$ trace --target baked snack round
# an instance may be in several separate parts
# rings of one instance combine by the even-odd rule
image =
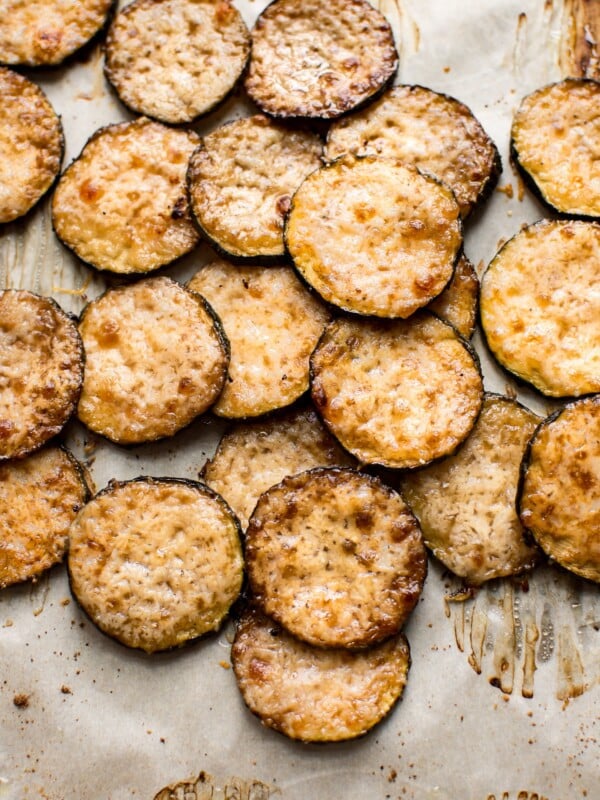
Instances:
[[[476,271],[473,265],[463,253],[458,260],[451,281],[443,291],[426,308],[454,326],[460,335],[468,339],[473,335],[476,325],[480,286]]]

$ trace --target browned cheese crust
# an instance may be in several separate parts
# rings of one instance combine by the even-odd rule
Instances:
[[[475,354],[450,325],[423,311],[409,320],[391,322],[371,320],[347,319],[335,321],[328,326],[311,359],[312,397],[325,423],[342,445],[364,463],[373,463],[395,468],[409,468],[421,466],[453,452],[469,434],[478,416],[483,396],[482,379]]]
[[[600,297],[598,271],[600,260],[600,224],[591,222],[545,220],[523,229],[503,247],[492,261],[482,279],[480,303],[481,322],[490,350],[504,367],[545,394],[553,397],[576,396],[600,390]]]
[[[315,0],[276,0],[260,15],[252,32],[252,52],[246,86],[249,95],[264,111],[276,116],[314,117],[332,119],[356,107],[375,95],[394,74],[397,68],[398,58],[391,29],[384,17],[365,0],[329,0],[325,3]]]
[[[190,160],[188,182],[192,211],[201,229],[221,249],[235,257],[282,256],[285,251],[283,236],[284,217],[289,209],[292,195],[307,175],[321,165],[322,142],[317,135],[305,130],[292,130],[276,123],[260,114],[227,124],[206,136]]]
[[[168,278],[157,277],[109,291],[88,305],[82,314],[80,329],[86,353],[86,364],[83,388],[78,407],[78,418],[92,430],[120,444],[134,444],[171,436],[209,408],[218,396],[224,384],[229,356],[226,341],[212,312],[201,298]]]
[[[286,477],[319,466],[355,466],[355,460],[344,451],[324,427],[313,408],[300,408],[234,427],[225,433],[220,441],[214,456],[204,467],[203,476],[208,485],[222,495],[237,515],[244,530],[260,495]]]
[[[309,358],[329,319],[329,314],[320,301],[309,293],[290,267],[237,267],[225,261],[215,261],[201,269],[188,284],[190,289],[206,297],[221,319],[226,334],[231,344],[231,358],[227,383],[213,408],[214,413],[227,418],[253,417],[290,404],[309,389]]]
[[[52,106],[40,88],[23,76],[8,69],[0,67],[0,94],[2,106],[0,117],[0,223],[10,222],[22,216],[33,207],[52,185],[60,169],[64,144],[61,122]],[[3,22],[0,26],[0,38],[3,26]]]
[[[375,478],[352,470],[318,468],[286,479],[262,494],[251,517],[246,536],[246,562],[253,598],[260,607],[295,636],[315,646],[361,648],[385,639],[399,631],[417,602],[425,579],[427,562],[419,526],[401,496]]]
[[[470,338],[475,330],[479,295],[479,280],[473,264],[462,254],[457,262],[453,276],[449,284],[439,296],[428,305],[428,310],[434,313],[450,323],[465,338]]]
[[[87,43],[103,27],[114,0],[79,0],[75,2],[68,0],[0,0],[0,64],[33,66],[56,65]]]
[[[90,139],[79,156],[61,176],[54,194],[52,205],[53,224],[58,237],[82,259],[97,268],[117,273],[146,273],[169,263],[193,249],[200,238],[191,219],[185,185],[185,177],[189,158],[200,139],[193,131],[175,130],[141,117],[133,122],[121,123],[100,129]]]
[[[397,162],[369,156],[362,158],[346,157],[311,174],[295,194],[286,227],[286,242],[296,267],[307,282],[329,302],[345,310],[379,317],[406,318],[440,294],[451,279],[462,239],[462,230],[459,209],[450,189],[412,167]]]
[[[556,415],[551,416],[538,427],[523,465],[524,471],[519,504],[521,520],[540,546],[551,558],[570,571],[584,578],[600,583],[600,396],[596,395],[573,402]]]
[[[537,559],[537,550],[526,543],[515,505],[521,461],[528,441],[540,420],[535,414],[514,401],[504,397],[488,396],[484,401],[481,413],[473,430],[457,454],[417,472],[404,475],[400,483],[401,490],[420,522],[426,545],[445,566],[473,586],[492,579],[520,573],[533,567]]]
[[[24,456],[40,447],[48,440],[60,432],[73,412],[81,390],[83,374],[83,347],[75,324],[53,300],[22,290],[7,290],[0,293],[0,460]]]
[[[213,109],[232,89],[242,74],[250,53],[250,34],[238,10],[227,0],[134,0],[118,14],[111,25],[107,38],[105,73],[123,102],[132,110],[171,124],[189,122]]]
[[[600,83],[589,80],[568,79],[538,90],[524,98],[514,118],[511,134],[513,151],[519,164],[532,180],[544,200],[561,213],[600,217],[600,163],[598,156],[600,137],[597,121],[600,98]]]
[[[308,742],[328,742],[348,740],[363,735],[385,716],[401,696],[405,686],[410,663],[410,652],[406,638],[401,634],[371,648],[358,652],[352,652],[346,649],[325,649],[313,647],[294,638],[257,610],[249,610],[240,619],[232,649],[232,662],[239,688],[248,707],[266,726],[279,731],[290,738]]]
[[[180,646],[219,627],[240,592],[243,573],[243,559],[237,521],[223,500],[201,484],[164,479],[147,478],[111,484],[84,507],[71,527],[68,563],[72,591],[82,607],[100,629],[125,645],[151,653]]]
[[[48,447],[24,459],[0,463],[0,588],[31,579],[35,580],[41,573],[62,560],[66,551],[69,527],[80,508],[86,501],[88,492],[81,468],[72,455],[62,448]]]
[[[420,86],[399,86],[390,90],[366,109],[334,123],[327,134],[326,157],[331,161],[349,152],[358,155],[375,155],[392,158],[411,164],[436,177],[452,188],[461,209],[462,216],[466,217],[481,198],[489,192],[501,170],[500,158],[496,146],[467,106],[455,99]]]

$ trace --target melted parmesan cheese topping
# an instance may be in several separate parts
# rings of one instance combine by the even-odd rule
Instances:
[[[462,253],[458,261],[451,281],[441,294],[428,305],[428,309],[452,324],[455,329],[465,338],[471,337],[475,329],[479,295],[479,281],[474,266]]]

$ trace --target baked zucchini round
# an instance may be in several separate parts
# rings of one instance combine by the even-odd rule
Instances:
[[[450,323],[463,337],[468,339],[473,335],[476,325],[479,296],[479,280],[473,264],[467,259],[465,255],[461,254],[450,282],[440,295],[428,305],[427,309]]]
[[[322,142],[317,135],[307,130],[294,130],[272,121],[262,115],[255,116],[231,122],[206,135],[191,157],[188,172],[188,184],[192,213],[201,230],[217,248],[230,256],[242,259],[280,257],[285,253],[283,234],[284,218],[290,207],[291,197],[307,175],[321,165]]]
[[[298,638],[314,646],[360,648],[373,644],[399,632],[419,598],[426,575],[427,559],[418,523],[400,495],[376,478],[353,470],[333,468],[317,468],[285,479],[261,495],[250,519],[246,535],[246,563],[253,599],[265,612]]]
[[[166,277],[155,277],[110,290],[89,304],[82,313],[79,326],[86,353],[85,376],[77,411],[79,419],[90,429],[119,444],[138,444],[173,435],[212,405],[222,390],[226,377],[229,358],[229,346],[216,315],[203,298]]]
[[[523,461],[521,486],[518,504],[522,523],[549,557],[568,570],[584,578],[600,583],[600,394],[575,401],[544,420],[535,431]]]
[[[232,648],[232,664],[241,693],[250,710],[259,717],[265,726],[272,728],[293,739],[309,742],[331,742],[352,739],[364,734],[385,717],[403,693],[410,665],[410,653],[407,639],[400,634],[366,650],[355,652],[340,648],[332,649],[315,648],[294,638],[256,609],[245,611],[239,622]]]
[[[480,305],[481,324],[490,350],[502,366],[546,395],[553,397],[578,396],[600,390],[600,294],[598,290],[598,265],[600,261],[600,224],[582,221],[543,220],[522,230],[506,243],[492,261],[482,278]]]
[[[2,100],[2,113],[0,117],[0,223],[10,222],[26,214],[50,188],[59,172],[63,156],[64,138],[60,120],[43,91],[35,84],[16,72],[0,67],[0,96]],[[4,22],[0,28],[0,37]]]
[[[274,116],[334,119],[373,98],[394,77],[398,64],[398,57],[391,28],[384,16],[365,0],[330,0],[326,3],[315,0],[275,0],[260,15],[252,31],[252,53],[245,85],[249,95],[262,110]]]
[[[235,86],[245,67],[250,53],[250,34],[239,12],[229,0],[134,0],[115,17],[109,29],[106,45],[105,75],[124,104],[135,112],[172,124],[185,123],[209,112],[225,98]]]
[[[431,177],[421,174],[416,168],[393,161],[369,156],[358,158],[347,156],[312,173],[294,195],[285,231],[287,247],[301,276],[327,301],[349,312],[391,318],[406,318],[440,294],[451,279],[462,241],[462,230],[459,207],[450,189]]]
[[[112,482],[83,508],[71,526],[68,565],[71,589],[79,604],[102,631],[127,646],[150,653],[174,648],[219,628],[241,590],[243,575],[243,559],[238,521],[223,499],[203,484],[169,478],[139,478],[128,482]]]
[[[74,411],[82,386],[84,358],[83,346],[74,321],[50,298],[42,297],[24,290],[5,290],[0,292],[0,359],[2,368],[0,376],[0,460],[22,457],[38,449],[47,441],[60,432]]]
[[[193,249],[200,239],[191,218],[185,184],[188,160],[200,139],[194,131],[176,130],[144,118],[135,120],[101,128],[89,140],[78,157],[62,174],[52,199],[52,216],[55,232],[64,244],[91,266],[116,273],[147,273],[171,262]]]
[[[313,400],[326,425],[346,449],[362,463],[376,464],[397,469],[419,467],[454,452],[471,431],[479,413],[483,396],[482,380],[479,363],[474,349],[448,324],[425,311],[405,321],[342,319],[332,322],[326,329],[311,358],[311,389]]]

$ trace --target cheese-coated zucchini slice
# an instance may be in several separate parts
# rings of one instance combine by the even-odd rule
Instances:
[[[600,390],[600,294],[598,290],[598,265],[600,261],[600,224],[582,221],[543,220],[522,230],[504,245],[492,261],[482,278],[480,305],[481,324],[490,350],[505,368],[546,395],[554,397],[577,396]]]
[[[265,267],[237,267],[220,259],[204,267],[188,283],[189,288],[205,297],[219,316],[231,345],[231,358],[227,383],[212,410],[218,415],[229,418],[254,417],[291,404],[309,389],[309,358],[330,317],[319,299],[312,296],[289,266]]]
[[[60,120],[47,98],[41,89],[22,75],[0,66],[0,94],[2,105],[0,117],[0,223],[10,222],[22,216],[32,208],[51,186],[59,172],[63,154],[64,139]]]
[[[24,290],[5,290],[0,293],[0,460],[21,457],[39,448],[48,440],[60,432],[72,414],[81,391],[84,356],[82,343],[75,323],[52,299],[39,296]]]
[[[600,100],[600,83],[590,80],[571,78],[542,88],[524,98],[514,118],[511,133],[512,152],[515,160],[529,179],[543,201],[559,212],[580,216],[600,217],[600,164],[598,160],[598,151],[600,147],[600,133],[597,122],[597,111]]]
[[[241,589],[243,574],[243,562],[239,526],[235,517],[223,499],[203,484],[173,479],[140,478],[126,483],[112,482],[83,508],[71,527],[68,563],[71,588],[78,602],[100,629],[127,646],[141,649],[149,653],[174,648],[219,628]]]
[[[93,38],[105,24],[114,0],[79,0],[75,3],[68,0],[0,0],[0,63],[11,65],[42,66],[59,64]]]
[[[516,498],[520,466],[526,446],[539,421],[539,417],[513,400],[489,394],[484,400],[482,410],[473,430],[457,454],[421,470],[405,474],[399,483],[402,492],[420,522],[426,545],[446,567],[473,586],[492,579],[520,573],[535,566],[538,550],[526,544],[523,528],[517,515]]]
[[[313,400],[327,426],[345,448],[360,461],[395,468],[409,468],[421,466],[453,452],[469,434],[479,413],[483,396],[482,379],[477,355],[463,338],[448,324],[425,311],[407,321],[343,319],[332,322],[327,328],[311,358],[311,389]]]
[[[462,230],[459,207],[450,189],[412,167],[397,162],[370,156],[359,158],[348,156],[312,173],[294,195],[285,233],[288,249],[300,274],[325,300],[347,311],[380,317],[406,318],[440,294],[451,279],[462,241]]]
[[[83,311],[79,326],[86,353],[86,363],[83,387],[77,411],[80,420],[92,430],[120,444],[137,444],[173,435],[212,405],[221,391],[225,381],[229,356],[228,344],[215,314],[203,298],[166,277],[156,277],[111,290],[89,304]]]
[[[237,515],[244,529],[260,495],[269,488],[289,476],[319,466],[355,466],[355,460],[344,451],[324,427],[314,409],[306,407],[291,410],[230,428],[222,437],[213,458],[207,462],[203,470],[203,477],[207,484],[223,496]]]
[[[455,99],[420,86],[398,86],[386,92],[374,103],[364,110],[335,122],[329,130],[326,148],[326,158],[333,160],[347,153],[359,155],[378,155],[397,159],[412,164],[436,177],[451,187],[460,206],[462,216],[466,217],[476,204],[491,191],[501,171],[501,162],[497,148],[467,106]]]
[[[322,142],[317,135],[305,130],[293,130],[276,123],[260,114],[229,123],[205,136],[191,158],[188,173],[188,183],[192,212],[200,228],[218,249],[236,258],[274,257],[283,256],[285,249],[283,237],[284,218],[290,206],[291,197],[307,175],[321,165]]]
[[[250,34],[239,12],[229,0],[136,0],[124,8],[113,20],[107,36],[105,74],[124,104],[134,111],[171,124],[189,122],[210,111],[229,94],[242,74],[250,53]]]
[[[265,726],[272,728],[293,739],[309,742],[328,742],[348,740],[363,735],[385,717],[403,693],[410,665],[410,653],[407,639],[400,634],[370,648],[356,652],[341,648],[333,649],[317,648],[299,641],[257,610],[253,609],[245,612],[239,621],[232,649],[232,662],[239,688],[249,709],[260,718]]]
[[[383,15],[364,0],[329,0],[325,3],[315,0],[275,0],[259,16],[252,33],[252,53],[245,85],[250,96],[262,110],[274,116],[287,117],[306,117],[332,119],[359,106],[377,94],[395,74],[398,64],[398,57],[391,29]]]
[[[398,633],[418,600],[426,575],[427,559],[418,523],[401,496],[376,478],[353,470],[333,468],[317,468],[285,479],[261,495],[251,517],[246,534],[246,561],[252,596],[258,605],[296,637],[315,646],[357,648],[365,647]]]
[[[479,280],[473,264],[462,254],[457,262],[453,276],[449,284],[439,296],[428,305],[428,309],[450,323],[465,338],[470,338],[475,330],[479,295]]]
[[[76,460],[65,448],[47,447],[23,459],[0,462],[0,588],[27,580],[35,580],[42,572],[62,561],[67,548],[69,528],[77,513],[88,498],[88,490],[82,468]]]
[[[200,238],[191,219],[185,185],[188,159],[200,140],[194,131],[176,130],[144,118],[99,129],[90,139],[79,156],[62,174],[53,197],[52,208],[53,226],[59,238],[83,260],[94,267],[116,273],[147,273],[169,263],[193,249]]]
[[[563,567],[582,577],[600,583],[600,394],[575,401],[549,417],[538,426],[523,462],[523,475],[520,489],[519,506],[521,521],[547,555]]]

